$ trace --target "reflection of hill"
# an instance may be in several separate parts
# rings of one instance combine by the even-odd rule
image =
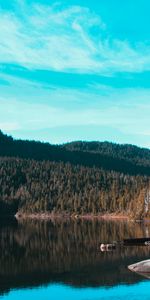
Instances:
[[[98,248],[101,242],[116,240],[120,240],[124,238],[145,236],[150,229],[138,224],[132,223],[128,224],[124,222],[114,222],[84,221],[80,220],[72,221],[62,221],[60,222],[43,222],[31,221],[20,223],[19,225],[1,226],[0,231],[0,292],[2,292],[18,286],[30,286],[39,285],[50,282],[62,282],[76,286],[90,286],[113,285],[123,282],[130,283],[143,279],[132,273],[127,270],[127,265],[134,262],[148,257],[149,253],[149,248],[127,248],[110,253],[101,253]]]

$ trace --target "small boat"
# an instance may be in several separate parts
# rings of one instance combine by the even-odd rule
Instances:
[[[101,252],[105,252],[112,251],[116,249],[116,244],[101,244],[100,247]]]
[[[138,273],[138,274],[150,279],[150,259],[149,259],[147,260],[146,260],[136,263],[133,264],[128,266],[128,268],[130,271]]]

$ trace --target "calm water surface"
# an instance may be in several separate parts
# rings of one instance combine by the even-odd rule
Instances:
[[[110,252],[101,253],[99,249],[100,242],[111,242],[115,240],[121,240],[125,238],[150,236],[150,223],[146,223],[95,221],[85,221],[79,220],[71,221],[67,220],[43,222],[45,221],[22,221],[22,222],[3,220],[0,224],[0,299],[4,300],[33,299],[51,300],[55,299],[68,300],[74,300],[123,299],[127,298],[145,300],[150,299],[150,281],[143,277],[131,272],[126,268],[129,264],[149,258],[150,254],[150,247],[126,247]]]

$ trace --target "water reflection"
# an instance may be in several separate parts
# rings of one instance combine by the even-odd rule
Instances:
[[[54,283],[62,283],[74,287],[93,287],[114,286],[120,284],[132,284],[144,280],[140,276],[129,271],[126,267],[135,262],[149,258],[149,247],[132,247],[119,249],[116,251],[104,253],[100,252],[99,245],[103,242],[112,242],[112,240],[121,240],[125,238],[141,237],[150,235],[150,224],[119,222],[94,221],[76,220],[73,221],[65,220],[43,222],[45,221],[24,221],[19,223],[15,222],[13,223],[3,222],[0,227],[0,294],[5,293],[12,289],[16,288],[40,286],[45,284]]]
[[[119,300],[129,299],[136,300],[149,300],[150,281],[148,281],[132,285],[122,285],[109,288],[82,288],[82,289],[70,287],[64,285],[52,284],[47,287],[42,287],[39,289],[23,289],[18,291],[12,291],[8,294],[1,298],[0,299],[5,300],[13,300],[20,299],[24,300],[28,299],[57,300],[55,299],[68,300],[77,300],[75,299],[82,300],[110,300],[114,299]]]

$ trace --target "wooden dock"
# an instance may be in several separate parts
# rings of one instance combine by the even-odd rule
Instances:
[[[113,241],[112,243],[102,244],[100,245],[100,249],[102,252],[115,250],[116,249],[119,247],[128,246],[150,246],[150,236],[149,238],[145,237],[146,238],[136,238],[124,239],[121,241]]]

